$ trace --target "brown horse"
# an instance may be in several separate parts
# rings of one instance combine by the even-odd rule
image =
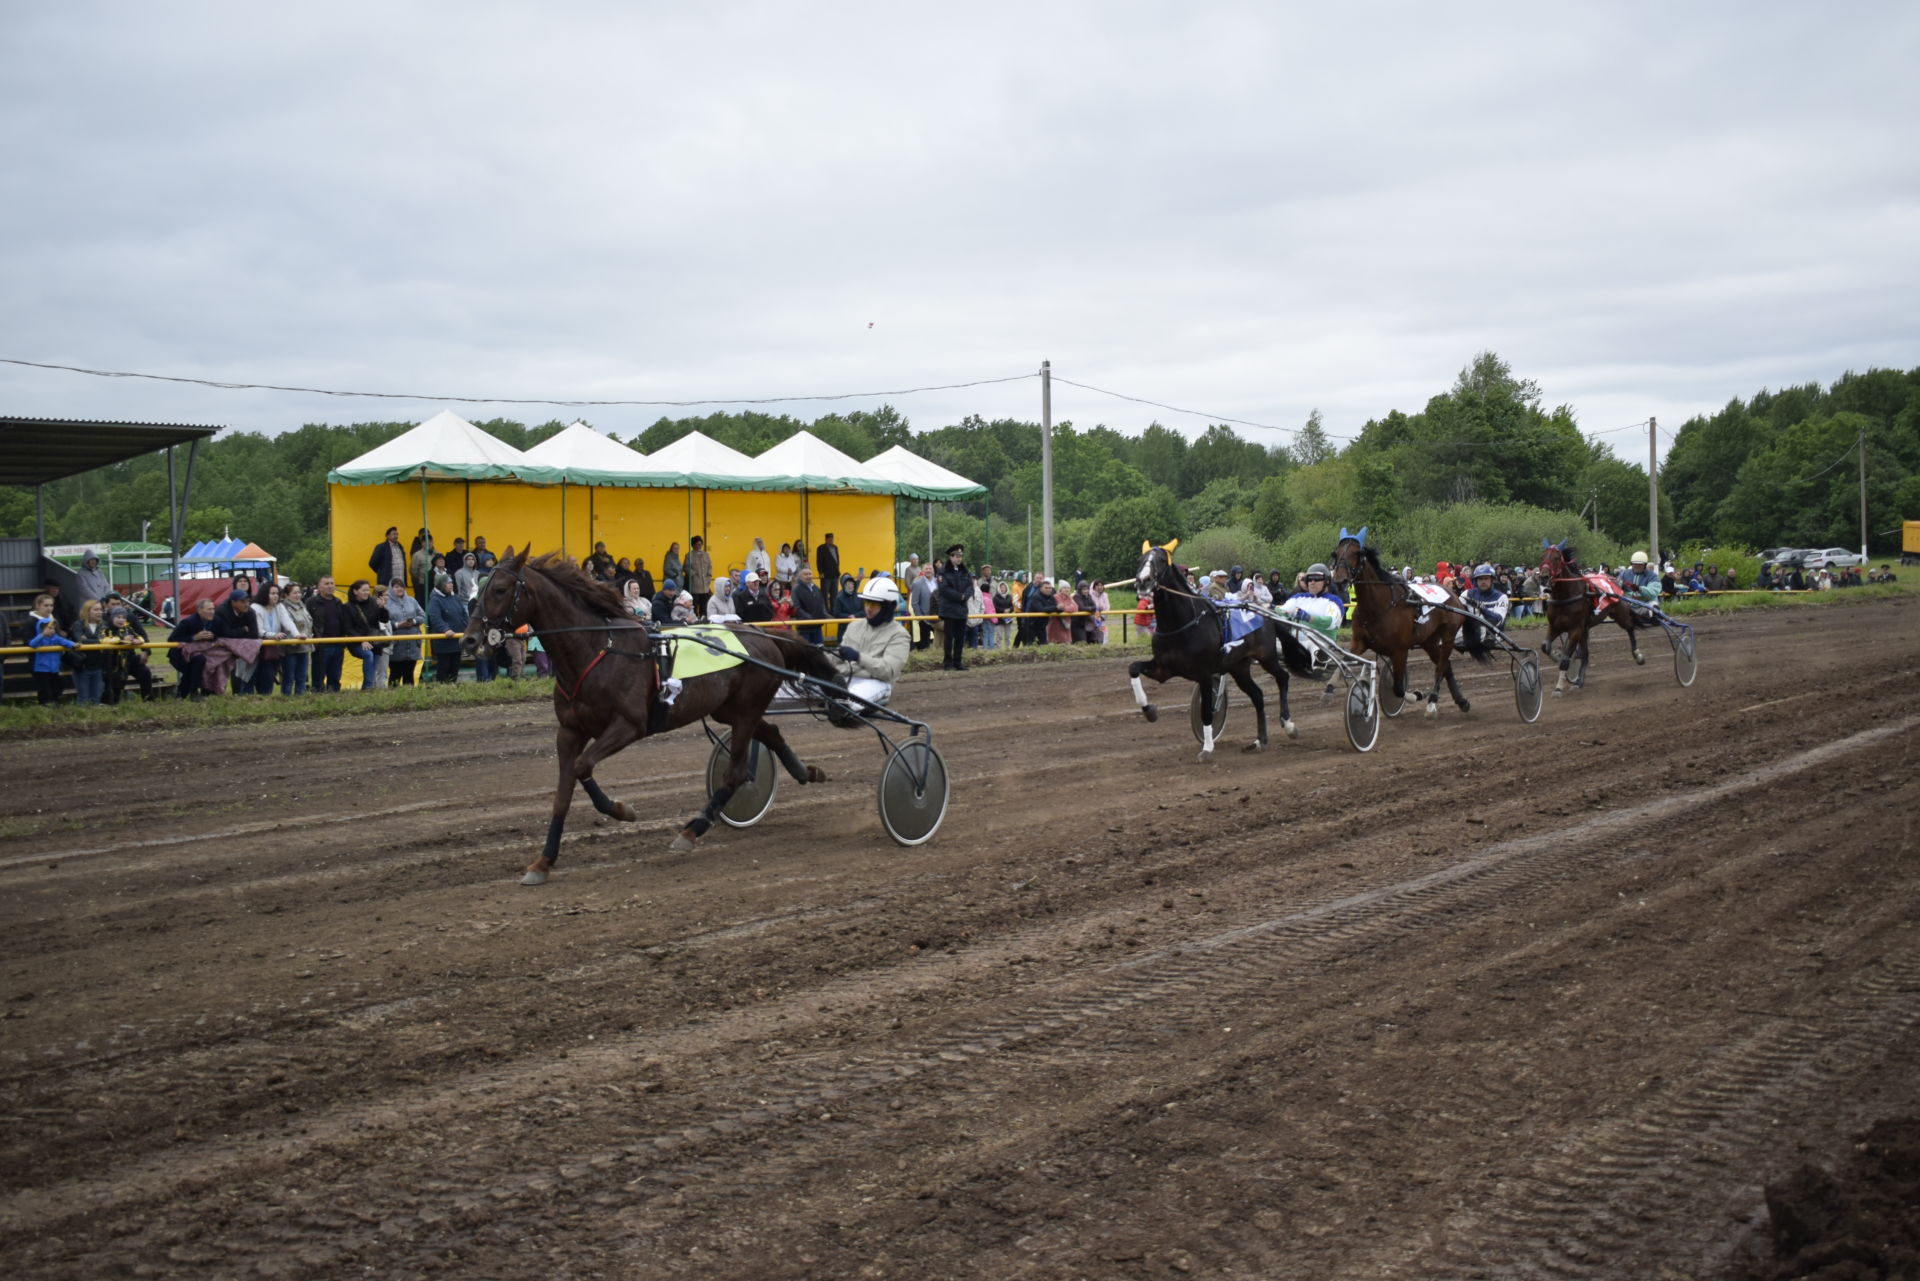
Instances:
[[[1602,594],[1590,585],[1577,561],[1576,551],[1564,540],[1557,545],[1543,539],[1543,556],[1539,571],[1546,586],[1547,636],[1540,649],[1552,659],[1554,641],[1562,636],[1566,638],[1558,663],[1560,673],[1553,694],[1560,697],[1568,685],[1581,689],[1589,661],[1589,638],[1592,621],[1597,617],[1613,621],[1626,631],[1636,665],[1646,662],[1637,640],[1635,616],[1623,597],[1617,595],[1602,606]],[[1578,670],[1569,678],[1569,665],[1577,652]]]
[[[1459,641],[1465,615],[1434,609],[1424,622],[1418,620],[1425,605],[1399,576],[1383,567],[1376,551],[1364,545],[1365,528],[1357,536],[1343,531],[1332,560],[1335,584],[1352,587],[1352,652],[1357,655],[1373,650],[1391,664],[1395,698],[1407,699],[1406,670],[1409,651],[1416,647],[1424,650],[1435,665],[1435,686],[1426,696],[1426,716],[1436,718],[1439,686],[1443,680],[1460,711],[1470,711],[1470,704],[1460,688],[1450,662],[1455,648],[1482,664],[1490,663],[1490,645],[1483,639],[1471,645]],[[1461,599],[1449,589],[1448,603],[1462,608]]]
[[[801,784],[826,781],[823,771],[803,764],[764,713],[782,683],[782,675],[746,661],[685,679],[670,704],[661,700],[664,639],[629,614],[610,586],[593,581],[557,552],[529,560],[525,553],[497,565],[473,609],[465,639],[471,646],[529,625],[553,664],[559,774],[544,851],[522,876],[522,885],[542,885],[557,860],[560,840],[576,783],[585,791],[599,812],[626,823],[639,817],[626,803],[610,800],[592,777],[597,764],[638,740],[710,718],[730,728],[730,761],[722,785],[671,844],[674,852],[688,852],[749,774],[748,759],[753,742],[764,743]],[[757,629],[729,628],[752,658],[840,685],[842,676],[820,650],[797,639],[770,635]]]

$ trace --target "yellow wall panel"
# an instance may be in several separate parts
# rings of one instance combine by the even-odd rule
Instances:
[[[716,574],[727,573],[743,567],[754,536],[765,540],[771,565],[781,542],[790,541],[801,534],[801,494],[793,492],[768,492],[708,490],[706,494],[706,539]]]
[[[669,544],[678,541],[683,558],[692,535],[701,532],[702,495],[693,492],[690,508],[688,489],[681,488],[568,487],[568,552],[580,559],[592,553],[594,541],[604,541],[613,558],[643,559],[648,570],[659,583],[665,554]]]
[[[510,482],[474,482],[467,485],[467,514],[465,531],[455,530],[471,543],[477,535],[486,537],[488,549],[501,556],[509,545],[518,551],[530,546],[536,554],[558,549],[561,541],[561,501],[559,487],[533,486]],[[451,535],[445,535],[435,526],[436,545],[444,548],[451,543]]]
[[[403,544],[409,546],[423,523],[433,530],[437,545],[445,547],[457,535],[464,536],[467,506],[465,482],[427,483],[424,522],[422,488],[418,481],[366,486],[330,485],[332,572],[342,593],[353,581],[370,576],[369,556],[389,525],[399,527]]]
[[[852,573],[864,566],[869,573],[892,564],[894,557],[894,498],[882,495],[808,493],[807,504],[809,563],[825,533],[832,532],[840,549],[842,573]]]

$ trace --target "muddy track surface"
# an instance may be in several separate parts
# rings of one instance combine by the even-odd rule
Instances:
[[[1520,724],[1503,664],[1466,674],[1473,712],[1388,721],[1372,754],[1349,750],[1332,702],[1294,684],[1299,740],[1243,755],[1252,722],[1242,706],[1214,763],[1196,762],[1181,684],[1161,691],[1158,725],[1135,712],[1119,661],[909,677],[898,705],[932,723],[955,782],[951,813],[931,845],[903,851],[882,833],[873,796],[882,761],[870,735],[789,721],[794,745],[832,781],[783,791],[757,829],[718,829],[685,857],[666,846],[697,801],[707,745],[685,733],[613,757],[599,777],[643,819],[615,825],[578,803],[555,881],[538,891],[514,883],[542,837],[553,768],[550,712],[535,704],[169,736],[48,741],[13,753],[0,803],[0,1252],[10,1276],[599,1277],[1709,1276],[1755,1221],[1766,1179],[1837,1155],[1872,1120],[1920,1111],[1920,910],[1912,837],[1920,708],[1916,606],[1890,604],[1703,620],[1699,682],[1679,689],[1658,636],[1636,668],[1617,632],[1600,635],[1588,686]]]

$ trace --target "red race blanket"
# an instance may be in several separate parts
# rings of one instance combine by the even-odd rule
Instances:
[[[1623,599],[1620,587],[1610,576],[1596,572],[1587,572],[1583,576],[1590,592],[1594,595],[1593,607],[1595,613],[1605,612],[1613,604]]]

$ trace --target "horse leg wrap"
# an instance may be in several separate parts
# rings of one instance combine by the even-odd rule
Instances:
[[[1214,746],[1214,730],[1211,723],[1205,723],[1203,727],[1203,742],[1201,758],[1205,760],[1211,759]]]
[[[635,817],[630,809],[622,803],[612,801],[599,786],[595,780],[590,777],[581,780],[581,785],[589,797],[598,812],[623,821],[634,821]]]
[[[776,754],[791,776],[803,785],[815,781],[808,769],[802,762],[789,744],[782,743]]]
[[[557,862],[561,839],[565,821],[564,817],[552,817],[550,821],[542,856],[542,861],[550,866]]]

